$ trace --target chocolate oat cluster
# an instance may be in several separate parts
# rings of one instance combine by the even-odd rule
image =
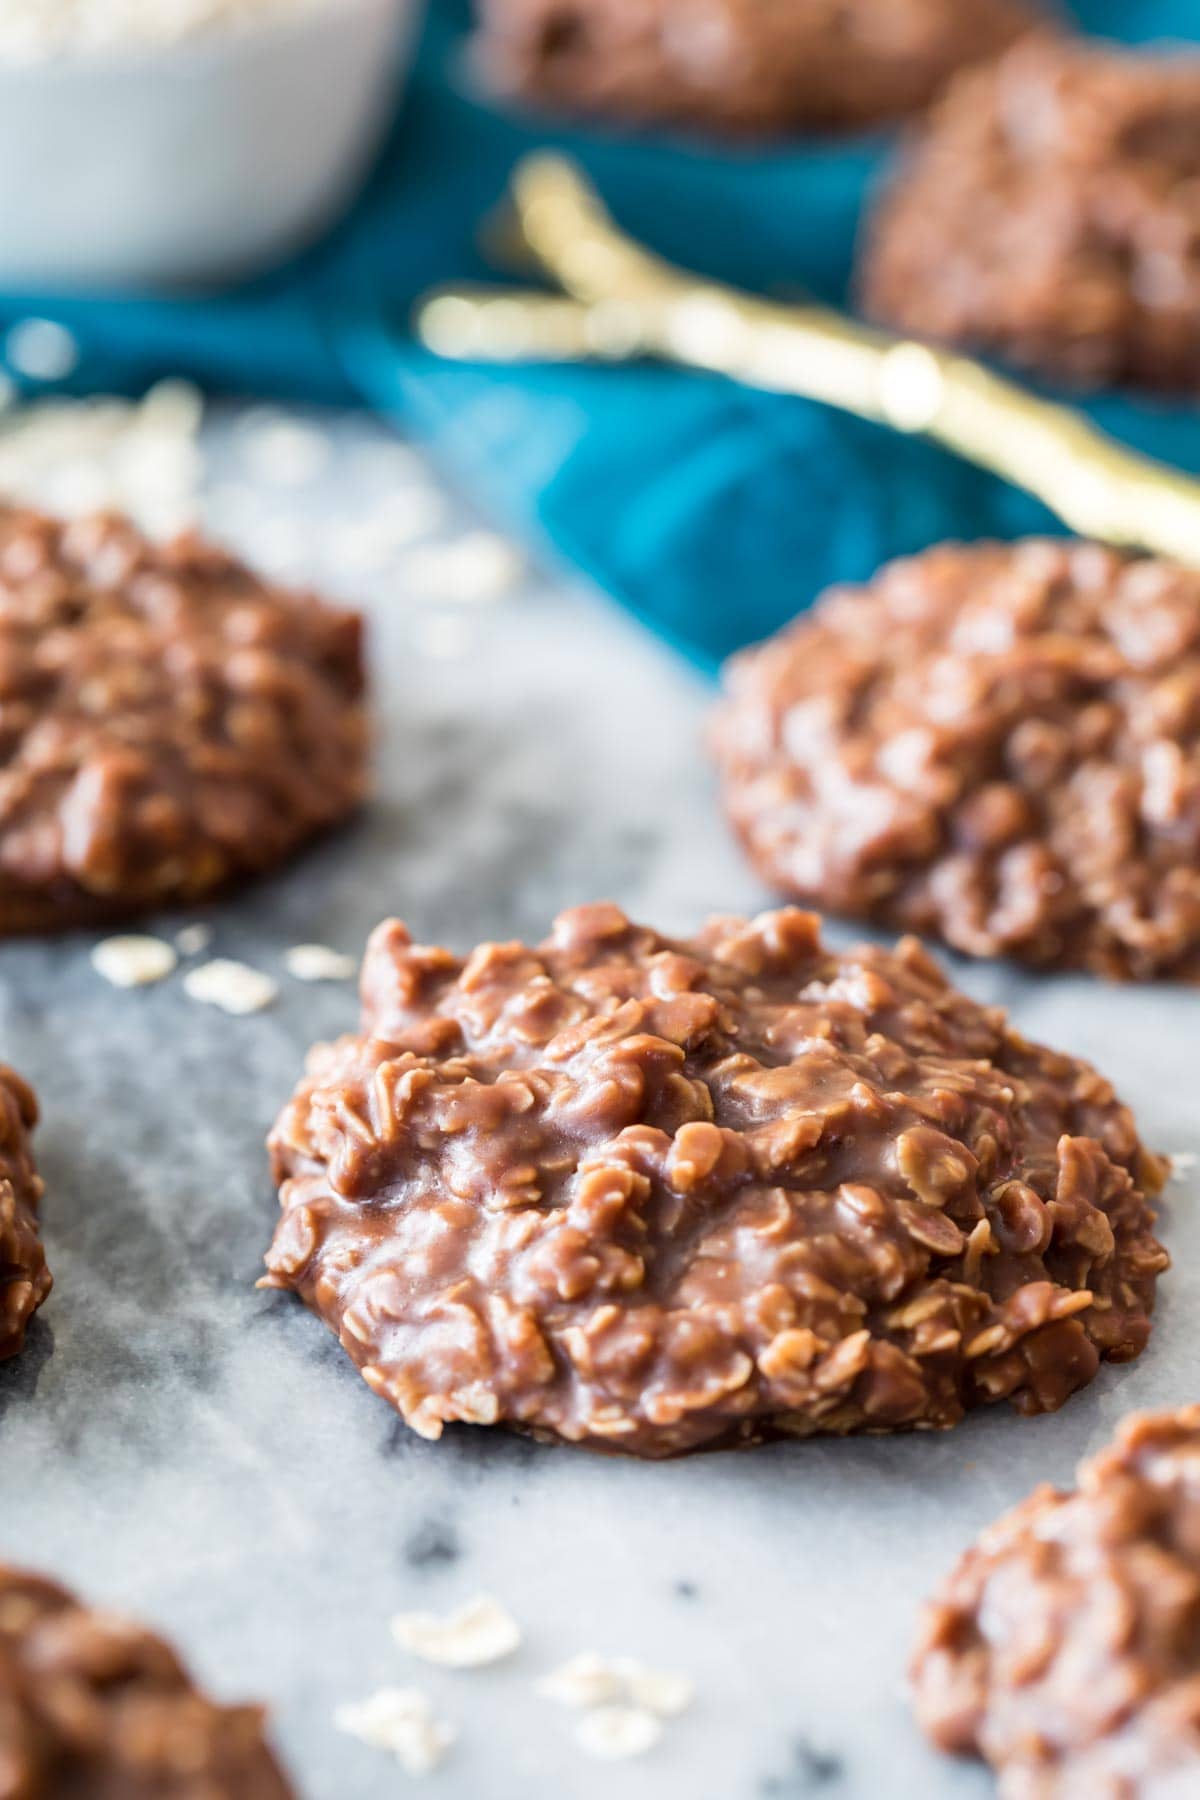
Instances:
[[[363,797],[367,777],[360,620],[311,598],[274,590],[222,552],[190,537],[161,548],[115,517],[63,523],[17,508],[0,510],[0,932],[42,931],[106,919],[206,894],[279,865],[309,837],[346,817]]]
[[[1110,1448],[1080,1467],[1078,1490],[1065,1494],[1045,1487],[986,1532],[967,1553],[927,1611],[912,1670],[920,1723],[941,1748],[984,1758],[1000,1772],[1002,1800],[1135,1800],[1135,1796],[1184,1796],[1200,1790],[1200,1409],[1193,1405],[1173,1414],[1127,1420]]]
[[[217,1706],[197,1689],[166,1643],[131,1622],[85,1608],[57,1584],[0,1564],[0,1795],[5,1800],[208,1800],[289,1800],[291,1790],[264,1738],[261,1709]]]
[[[0,1064],[0,1362],[16,1354],[23,1347],[28,1323],[50,1292],[51,1284],[39,1235],[38,1213],[43,1184],[35,1169],[29,1139],[38,1118],[38,1104],[31,1088],[12,1070]]]
[[[730,818],[759,870],[780,892],[814,899],[832,910],[940,936],[960,951],[1124,977],[1200,979],[1200,574],[1153,560],[1128,558],[1092,544],[1031,541],[1015,546],[945,546],[888,567],[867,586],[834,590],[779,637],[734,659],[715,739]]]
[[[992,67],[968,72],[953,83],[887,191],[865,238],[861,285],[866,311],[901,330],[989,350],[1048,375],[1084,384],[1125,381],[1195,391],[1200,380],[1200,57],[1180,53],[1140,55],[1077,41],[1041,39],[1020,44]]]
[[[1035,24],[1039,12],[1022,0],[695,0],[479,0],[481,60],[496,86],[570,111],[763,135],[809,127],[854,126],[896,117],[924,106],[957,69],[998,53]]]
[[[652,1457],[779,1436],[953,1425],[969,1407],[1006,1398],[1026,1413],[1054,1409],[1095,1374],[1101,1358],[1132,1359],[1146,1343],[1156,1277],[1166,1265],[1149,1202],[1164,1175],[1106,1082],[1085,1064],[1024,1042],[1002,1017],[955,991],[915,941],[836,954],[822,943],[816,917],[790,908],[748,921],[717,918],[690,942],[667,939],[603,903],[564,913],[543,945],[483,944],[467,958],[416,944],[395,920],[374,933],[363,970],[361,1034],[318,1048],[270,1140],[283,1206],[265,1285],[294,1289],[334,1330],[372,1388],[430,1439],[449,1421],[515,1425],[552,1438]]]

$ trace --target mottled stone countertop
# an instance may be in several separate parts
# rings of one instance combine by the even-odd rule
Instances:
[[[1043,1478],[1063,1482],[1128,1409],[1200,1399],[1200,1229],[1195,1175],[1171,1186],[1163,1233],[1174,1255],[1149,1352],[1042,1421],[996,1411],[945,1435],[788,1445],[655,1467],[541,1447],[494,1432],[460,1430],[431,1445],[406,1432],[297,1301],[254,1290],[276,1208],[261,1143],[311,1041],[354,1024],[350,985],[302,986],[281,973],[287,946],[315,940],[355,953],[381,915],[400,913],[418,936],[463,948],[484,937],[540,936],[557,908],[603,895],[666,929],[689,930],[709,910],[757,909],[769,899],[742,865],[719,820],[702,743],[708,688],[613,607],[564,580],[522,576],[506,598],[448,601],[465,513],[429,488],[417,464],[383,456],[368,426],[338,423],[336,457],[273,487],[238,465],[238,427],[227,418],[211,432],[213,513],[261,559],[364,597],[371,608],[381,732],[377,801],[361,822],[283,876],[212,912],[216,950],[281,976],[276,1007],[238,1020],[188,1001],[178,979],[138,993],[111,990],[89,966],[90,939],[0,949],[0,1048],[39,1089],[46,1242],[57,1285],[23,1357],[0,1371],[0,1556],[34,1565],[162,1626],[221,1694],[266,1698],[297,1786],[313,1800],[375,1800],[409,1791],[398,1765],[333,1730],[333,1707],[386,1683],[423,1685],[462,1738],[423,1791],[452,1800],[592,1800],[618,1787],[623,1798],[922,1800],[986,1794],[983,1775],[935,1757],[909,1722],[901,1682],[918,1601],[978,1528]],[[1023,1031],[1097,1060],[1135,1107],[1148,1142],[1169,1152],[1199,1149],[1200,1002],[1193,993],[1110,988],[959,965],[963,986],[1011,1008]],[[581,1648],[630,1654],[695,1677],[698,1701],[645,1760],[610,1767],[586,1761],[573,1741],[573,1718],[533,1694],[535,1677]],[[525,1627],[524,1648],[506,1663],[470,1674],[421,1669],[391,1645],[386,1621],[400,1607],[446,1609],[482,1590],[502,1598]],[[391,562],[353,550],[364,491],[403,478]],[[471,570],[498,546],[472,539]]]

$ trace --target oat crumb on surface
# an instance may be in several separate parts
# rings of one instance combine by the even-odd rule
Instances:
[[[620,1702],[644,1709],[660,1717],[675,1717],[689,1707],[694,1696],[694,1684],[687,1676],[653,1669],[631,1657],[606,1657],[594,1652],[581,1652],[537,1682],[537,1693],[559,1704],[579,1708],[594,1708]]]
[[[578,1723],[575,1734],[577,1743],[586,1754],[599,1760],[626,1760],[645,1754],[655,1747],[662,1735],[661,1721],[647,1709],[625,1705],[608,1705],[588,1711]]]
[[[354,979],[358,966],[354,958],[322,944],[299,944],[286,951],[284,960],[288,973],[296,979],[306,982],[343,981]]]
[[[382,1688],[364,1701],[344,1704],[336,1709],[334,1718],[337,1729],[371,1747],[395,1755],[408,1775],[417,1776],[429,1774],[438,1767],[458,1737],[455,1727],[437,1717],[427,1696],[417,1689]]]
[[[181,955],[190,957],[201,954],[211,946],[215,933],[210,925],[202,923],[195,923],[184,927],[176,932],[174,940],[176,948]]]
[[[478,1596],[444,1617],[425,1612],[402,1613],[394,1616],[391,1622],[392,1636],[401,1647],[428,1662],[450,1668],[468,1668],[484,1666],[512,1654],[520,1645],[521,1633],[516,1621],[499,1602],[489,1596]]]
[[[215,1006],[232,1015],[244,1015],[263,1010],[274,1002],[278,993],[277,984],[267,975],[235,960],[218,958],[189,971],[184,978],[184,987],[189,997],[198,1002]]]
[[[155,984],[162,981],[174,971],[178,961],[175,949],[163,940],[147,935],[121,935],[102,940],[94,946],[91,953],[91,961],[96,972],[112,985],[119,988],[131,988]]]
[[[1200,1153],[1189,1151],[1171,1153],[1168,1159],[1170,1166],[1170,1178],[1174,1181],[1187,1180],[1200,1166]]]

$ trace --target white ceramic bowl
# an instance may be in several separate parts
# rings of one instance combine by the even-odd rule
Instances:
[[[0,288],[141,290],[214,284],[268,265],[312,239],[352,196],[390,118],[401,64],[414,42],[423,0],[312,0],[312,6],[258,23],[166,46],[93,52],[30,64],[0,65]]]

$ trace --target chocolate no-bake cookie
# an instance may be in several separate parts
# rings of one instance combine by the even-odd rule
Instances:
[[[1195,392],[1200,383],[1200,55],[1151,56],[1070,41],[1041,39],[1018,45],[996,64],[958,77],[905,159],[865,234],[860,287],[868,314],[905,331],[988,350],[1053,377],[1084,385],[1126,381]]]
[[[759,870],[782,893],[813,898],[829,909],[939,935],[961,952],[1090,969],[1110,976],[1200,978],[1200,573],[1082,543],[1032,541],[1017,545],[944,546],[887,568],[868,586],[834,590],[778,637],[734,659],[715,735],[729,816]]]
[[[38,1104],[31,1088],[12,1070],[0,1064],[0,1362],[14,1355],[22,1349],[29,1320],[47,1297],[52,1286],[39,1235],[38,1214],[43,1185],[34,1165],[29,1138],[38,1118]]]
[[[40,931],[108,920],[151,907],[190,900],[280,864],[307,839],[352,813],[365,792],[366,738],[359,617],[268,586],[226,554],[192,537],[157,546],[117,517],[62,523],[26,510],[0,507],[0,932]]]
[[[1200,1406],[1168,1414],[1125,1421],[1113,1446],[1080,1467],[1078,1490],[1066,1494],[1045,1486],[981,1536],[927,1609],[913,1666],[915,1701],[922,1726],[943,1749],[983,1757],[999,1771],[1003,1800],[1134,1800],[1200,1794]]]
[[[566,110],[645,122],[694,125],[724,131],[770,134],[804,128],[853,127],[890,119],[923,107],[957,69],[998,53],[1031,28],[1040,14],[1026,0],[478,0],[480,62],[495,86]]]
[[[139,1626],[110,1614],[88,1609],[57,1584],[0,1564],[0,1797],[4,1800],[228,1800],[289,1800],[291,1790],[265,1740],[261,1708],[218,1705],[197,1689],[169,1645]]]
[[[318,1048],[270,1140],[283,1206],[264,1285],[295,1289],[337,1334],[369,1384],[430,1439],[449,1421],[512,1424],[545,1436],[652,1457],[776,1436],[953,1425],[969,1406],[1008,1397],[1025,1413],[1053,1409],[1094,1376],[1101,1358],[1132,1359],[1146,1342],[1157,1274],[1166,1266],[1149,1203],[1163,1176],[1108,1084],[1087,1065],[1024,1042],[999,1014],[955,991],[915,941],[836,954],[821,943],[817,917],[791,908],[748,921],[716,918],[692,941],[670,941],[601,903],[562,914],[544,945],[484,944],[465,959],[414,943],[395,920],[374,933],[363,969],[361,1035]]]

